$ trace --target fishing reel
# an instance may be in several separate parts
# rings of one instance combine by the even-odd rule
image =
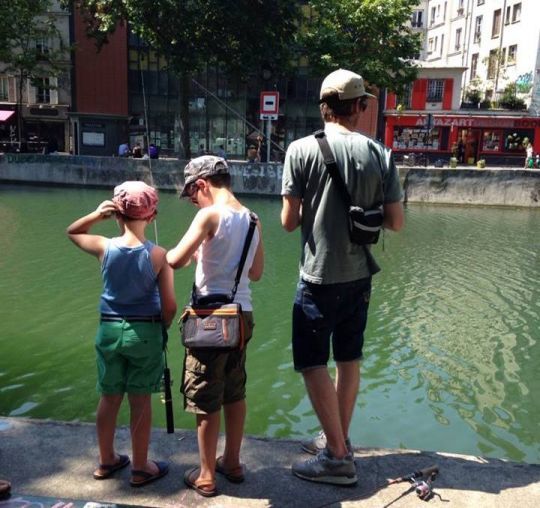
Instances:
[[[411,483],[413,483],[415,494],[422,500],[427,501],[432,498],[434,494],[433,489],[432,483],[437,476],[438,470],[432,470],[429,474],[426,479],[422,478],[417,478],[413,479]]]

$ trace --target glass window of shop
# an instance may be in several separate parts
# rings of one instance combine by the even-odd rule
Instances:
[[[190,128],[190,149],[193,154],[206,153],[216,153],[222,145],[228,157],[244,159],[249,145],[254,143],[266,130],[265,122],[260,119],[260,92],[268,90],[280,91],[280,112],[278,120],[271,123],[271,161],[281,160],[288,144],[295,139],[308,135],[322,126],[318,104],[318,97],[321,79],[308,77],[305,64],[299,64],[296,78],[279,78],[270,72],[255,73],[247,82],[228,77],[216,67],[210,67],[193,76],[189,100]],[[131,33],[129,53],[129,91],[130,135],[141,135],[145,129],[145,98],[149,127],[152,132],[158,132],[163,148],[166,140],[168,149],[179,151],[179,100],[180,90],[178,77],[166,71],[166,61],[152,51],[137,37]],[[266,157],[266,140],[262,140],[261,147]]]
[[[482,138],[481,152],[497,152],[501,150],[502,130],[497,129],[495,130],[484,130]]]
[[[422,128],[396,127],[394,129],[393,149],[398,150],[412,150],[433,151],[446,150],[448,145],[449,128],[444,128],[436,127],[428,131]]]
[[[529,142],[534,144],[534,130],[530,129],[525,129],[513,130],[507,129],[503,131],[504,151],[519,154],[523,154],[526,147]]]

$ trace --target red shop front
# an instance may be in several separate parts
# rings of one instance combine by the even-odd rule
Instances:
[[[455,155],[460,163],[473,164],[480,159],[485,159],[487,163],[506,165],[524,165],[525,149],[528,142],[532,143],[535,154],[540,153],[540,118],[517,115],[481,115],[468,113],[464,114],[432,114],[431,128],[428,127],[428,111],[420,114],[387,114],[385,128],[385,144],[397,154],[423,154],[433,161],[439,159],[447,160]]]

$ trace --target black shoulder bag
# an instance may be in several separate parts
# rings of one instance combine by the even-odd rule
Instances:
[[[380,267],[377,264],[367,245],[377,243],[383,223],[384,216],[382,204],[368,210],[352,204],[351,197],[343,180],[325,134],[324,130],[318,130],[314,135],[319,145],[327,171],[338,190],[346,207],[349,222],[348,226],[350,239],[351,242],[362,246],[365,254],[369,270],[372,275],[380,271]]]
[[[243,349],[245,336],[243,326],[242,309],[240,303],[234,303],[234,300],[258,219],[256,215],[250,212],[250,222],[231,295],[221,294],[207,295],[203,297],[197,297],[195,284],[193,284],[191,304],[186,306],[178,322],[181,330],[182,343],[186,348],[193,349]]]

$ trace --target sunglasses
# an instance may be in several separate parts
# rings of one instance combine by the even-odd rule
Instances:
[[[194,197],[192,196],[195,195],[198,190],[198,186],[196,182],[192,182],[194,183],[189,184],[186,190],[186,194],[188,198]]]
[[[365,111],[367,109],[368,103],[368,98],[366,97],[361,97],[359,100],[360,107],[362,111]]]

